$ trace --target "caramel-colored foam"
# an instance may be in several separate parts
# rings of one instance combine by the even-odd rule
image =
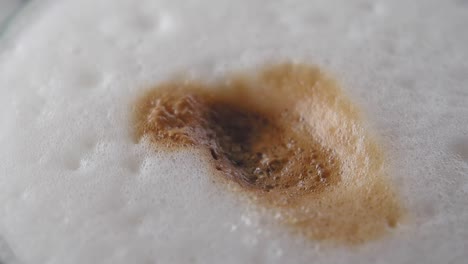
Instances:
[[[319,69],[305,65],[293,64],[282,64],[263,68],[258,74],[238,74],[221,83],[211,84],[186,80],[174,80],[160,85],[148,92],[137,101],[135,115],[136,138],[148,137],[155,146],[167,146],[172,150],[185,147],[195,147],[205,150],[207,160],[218,173],[235,182],[257,203],[279,213],[281,222],[310,238],[347,243],[358,243],[379,237],[395,226],[402,216],[402,210],[391,187],[385,178],[382,154],[376,144],[367,134],[356,109],[338,88],[334,81],[323,74]]]

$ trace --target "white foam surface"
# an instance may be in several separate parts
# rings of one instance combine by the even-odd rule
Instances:
[[[0,238],[0,256],[10,262],[59,264],[70,263],[424,263],[464,263],[468,257],[468,36],[468,1],[338,0],[293,1],[163,0],[87,0],[79,1],[46,1],[39,12],[30,12],[29,22],[17,28],[0,52]],[[156,153],[143,144],[133,144],[131,136],[130,110],[135,98],[144,90],[182,71],[202,78],[218,78],[233,70],[251,69],[267,62],[287,59],[320,65],[336,76],[346,92],[361,106],[371,125],[386,145],[392,180],[397,187],[409,212],[409,218],[387,237],[355,248],[327,246],[295,236],[274,224],[271,217],[248,206],[239,197],[213,182],[213,178],[197,153]]]

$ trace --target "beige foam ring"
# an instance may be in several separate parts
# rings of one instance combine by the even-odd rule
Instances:
[[[308,65],[286,63],[266,66],[256,73],[236,73],[221,82],[208,84],[198,81],[184,79],[168,81],[150,90],[137,100],[135,108],[135,134],[137,140],[147,136],[154,146],[169,151],[176,151],[181,148],[195,148],[203,150],[204,156],[213,169],[213,175],[237,183],[236,193],[247,196],[258,205],[278,212],[282,217],[278,220],[297,232],[314,239],[331,241],[348,244],[356,244],[378,238],[397,225],[404,213],[392,187],[386,178],[383,154],[376,142],[367,133],[357,109],[338,87],[336,83],[319,69]]]

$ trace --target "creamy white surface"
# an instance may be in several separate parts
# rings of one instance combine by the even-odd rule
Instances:
[[[0,235],[21,263],[286,263],[436,263],[464,263],[468,257],[468,36],[468,1],[347,1],[343,0],[257,1],[92,0],[80,1],[48,1],[38,12],[31,12],[28,19],[3,46],[0,55]],[[274,224],[270,217],[249,207],[236,195],[213,183],[206,167],[196,153],[159,154],[131,141],[130,109],[135,98],[144,90],[179,73],[188,73],[197,78],[218,78],[233,70],[251,69],[266,62],[289,60],[321,65],[338,78],[346,92],[361,106],[371,125],[386,145],[392,181],[396,185],[409,212],[409,218],[385,238],[354,248],[328,246],[293,235]]]

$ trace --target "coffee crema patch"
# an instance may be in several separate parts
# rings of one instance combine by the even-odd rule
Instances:
[[[385,174],[383,155],[379,147],[366,131],[357,109],[341,91],[335,82],[318,68],[306,65],[286,63],[264,67],[256,73],[237,73],[220,82],[207,84],[200,81],[185,79],[167,81],[150,90],[137,100],[135,107],[135,134],[137,139],[146,138],[156,147],[164,148],[168,151],[176,151],[182,148],[196,148],[201,150],[215,173],[238,184],[240,192],[251,197],[252,201],[276,212],[278,220],[295,231],[313,239],[350,244],[356,244],[379,238],[400,221],[404,212]]]

